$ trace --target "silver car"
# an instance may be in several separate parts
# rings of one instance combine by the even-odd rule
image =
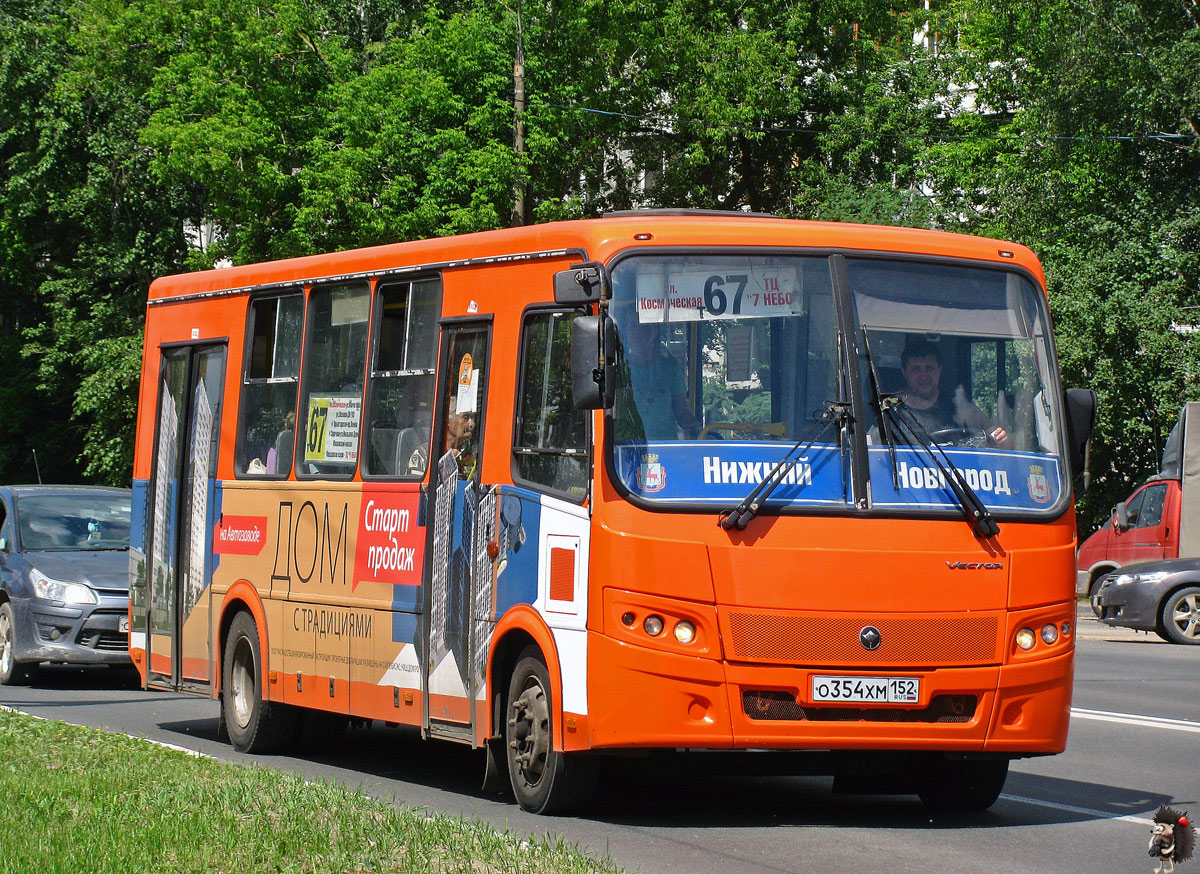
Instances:
[[[127,489],[74,486],[0,486],[0,651],[0,685],[24,682],[39,662],[128,665],[129,556],[131,492]]]
[[[1200,558],[1186,558],[1155,561],[1132,564],[1109,573],[1100,579],[1092,599],[1092,607],[1099,619],[1107,624],[1154,632],[1165,640],[1174,643],[1200,645]]]

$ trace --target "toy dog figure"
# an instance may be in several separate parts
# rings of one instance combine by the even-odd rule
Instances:
[[[1149,845],[1149,855],[1159,862],[1154,874],[1172,874],[1175,862],[1183,862],[1191,858],[1195,847],[1196,833],[1186,814],[1165,806],[1160,806],[1154,817],[1154,824]]]

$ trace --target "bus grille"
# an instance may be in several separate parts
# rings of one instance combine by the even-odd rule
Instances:
[[[745,690],[743,694],[744,713],[752,720],[769,721],[916,723],[969,723],[974,717],[978,699],[971,695],[936,695],[927,707],[922,709],[838,707],[801,705],[792,694],[783,691]]]
[[[856,616],[812,616],[771,613],[730,612],[728,616],[729,634],[729,656],[732,660],[806,665],[871,666],[939,666],[1000,663],[1001,657],[999,636],[1000,621],[996,615],[902,616],[898,615]],[[877,650],[869,651],[859,642],[860,631],[870,624],[879,630],[883,642]]]

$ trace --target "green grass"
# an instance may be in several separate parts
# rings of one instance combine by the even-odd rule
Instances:
[[[529,841],[482,824],[429,815],[418,810],[393,807],[334,784],[308,781],[272,769],[231,765],[169,749],[124,736],[0,711],[0,874],[111,874],[192,872],[344,874],[355,872],[467,872],[471,874],[618,871],[553,838]]]

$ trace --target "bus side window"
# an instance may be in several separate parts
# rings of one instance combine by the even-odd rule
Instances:
[[[357,468],[361,422],[370,299],[369,286],[365,281],[315,287],[310,291],[301,408],[302,423],[297,448],[298,456],[297,471],[299,476],[333,479],[349,479]]]
[[[527,482],[581,501],[585,499],[590,470],[587,413],[573,407],[569,368],[562,366],[569,358],[571,318],[582,313],[543,310],[526,313],[522,326],[520,371],[518,379],[517,419],[514,431],[513,480]]]
[[[244,368],[240,418],[237,437],[236,472],[238,476],[286,477],[291,467],[303,317],[303,294],[292,294],[257,298],[250,302],[247,350]]]
[[[364,471],[365,475],[421,479],[428,466],[435,384],[434,376],[437,350],[437,320],[440,309],[440,278],[380,284],[377,294],[377,314],[366,419],[368,431],[364,447]]]

